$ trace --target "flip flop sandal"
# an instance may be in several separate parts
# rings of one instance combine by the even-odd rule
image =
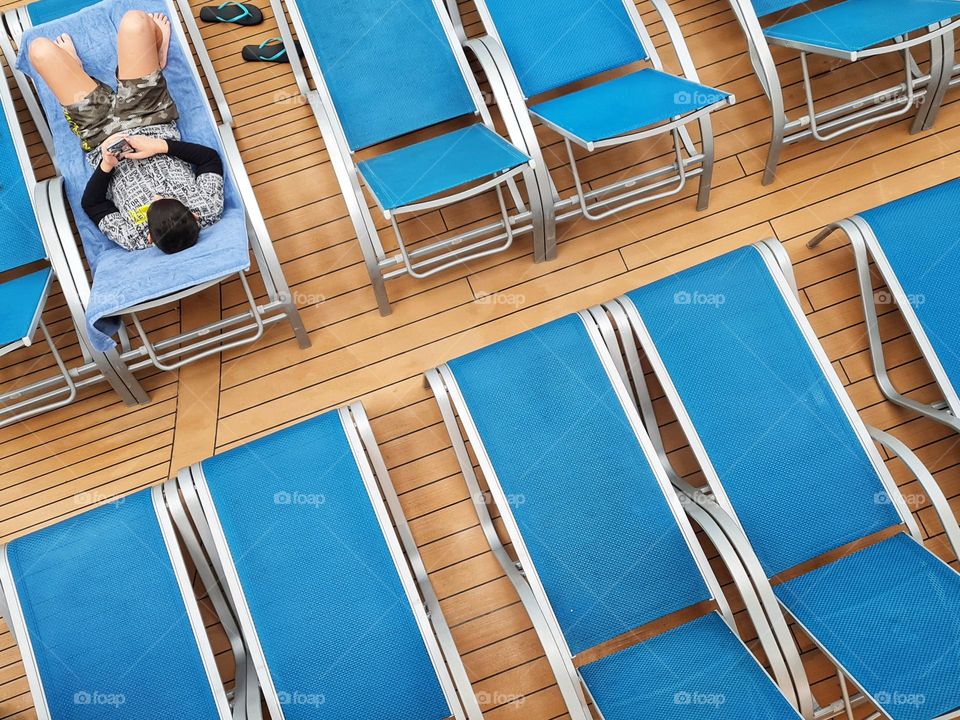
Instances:
[[[255,62],[265,62],[286,63],[290,62],[288,55],[281,38],[269,38],[258,45],[250,45],[244,46],[241,53],[244,60]],[[295,45],[298,55],[302,56],[302,48],[299,41],[295,41]]]
[[[200,19],[210,23],[231,23],[244,26],[252,26],[262,23],[264,18],[260,9],[252,4],[239,2],[232,0],[228,0],[218,6],[201,8]]]

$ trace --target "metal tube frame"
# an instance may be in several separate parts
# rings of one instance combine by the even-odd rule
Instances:
[[[291,64],[299,91],[308,101],[318,124],[360,245],[380,313],[386,316],[392,311],[385,281],[404,274],[423,277],[492,253],[490,244],[500,238],[492,238],[461,248],[459,253],[445,254],[443,264],[421,273],[422,268],[442,261],[417,261],[400,238],[398,254],[387,255],[372,216],[362,186],[362,178],[339,118],[317,57],[295,0],[270,0],[277,20],[281,39],[290,57],[299,59]],[[502,220],[494,225],[495,231],[513,234],[532,231],[535,260],[544,258],[545,237],[552,222],[545,214],[535,173],[536,160],[532,160],[520,167],[531,208],[528,212],[514,184],[514,173],[498,177],[492,185],[506,184],[510,189],[517,211],[508,223]],[[475,115],[490,131],[497,132],[494,123],[453,27],[442,6],[442,0],[432,0],[441,26],[474,104]],[[477,187],[466,191],[394,211],[386,217],[392,220],[395,213],[409,210],[446,207],[478,192]],[[470,231],[439,240],[433,245],[418,248],[420,256],[458,244],[476,236],[476,232]],[[294,42],[291,24],[301,42],[302,60]],[[306,64],[316,89],[311,89],[302,61]],[[399,233],[399,227],[393,221],[394,232]],[[512,227],[528,219],[528,224]]]
[[[456,720],[481,720],[482,714],[449,629],[390,480],[362,405],[357,403],[337,411],[369,498],[437,675],[438,681]],[[248,663],[261,690],[270,714],[278,719],[284,716],[275,685],[208,486],[201,462],[179,472],[176,483],[186,502],[186,511],[192,524],[200,530],[200,540],[209,559],[214,574],[200,577],[202,581],[222,588],[243,639]]]
[[[589,692],[574,665],[574,659],[544,590],[511,509],[452,370],[446,364],[426,373],[426,379],[435,397],[488,543],[519,595],[530,616],[558,682],[569,712],[575,720],[584,720],[591,717],[587,702]],[[641,446],[651,463],[651,467],[720,613],[733,631],[737,631],[729,606],[684,513],[685,500],[671,489],[670,482],[661,465],[653,460],[656,451],[648,441],[641,420],[632,403],[616,357],[608,352],[605,340],[606,326],[595,317],[595,310],[581,312],[580,316]],[[732,525],[719,509],[704,501],[690,512],[716,542],[717,548],[727,561],[735,581],[744,594],[745,603],[775,669],[782,678],[789,679],[783,660],[750,582],[737,556],[736,543],[750,549],[732,533],[720,531],[721,524]],[[517,557],[516,561],[510,556],[498,534],[488,506],[488,497],[497,508]],[[466,446],[467,439],[470,443],[490,492],[483,492]],[[796,708],[798,703],[789,682],[785,694]],[[783,623],[783,632],[789,632]]]
[[[134,376],[135,369],[154,363],[163,371],[179,367],[224,349],[254,342],[262,335],[263,325],[282,319],[289,321],[301,347],[307,347],[310,342],[284,276],[239,153],[231,128],[232,117],[220,84],[187,0],[166,0],[175,38],[180,42],[198,88],[204,88],[199,71],[193,59],[191,47],[204,70],[222,122],[218,122],[208,105],[209,119],[217,128],[225,158],[225,165],[240,193],[246,217],[249,245],[256,259],[269,300],[263,307],[251,303],[251,312],[239,317],[251,317],[246,341],[230,341],[238,332],[225,336],[218,351],[204,350],[218,341],[208,335],[226,321],[221,321],[158,343],[152,343],[138,327],[145,342],[140,348],[130,349],[125,331],[121,331],[122,347],[104,352],[94,351],[86,334],[86,309],[90,295],[90,281],[86,274],[76,238],[69,223],[62,179],[59,175],[36,185],[34,199],[49,258],[59,279],[78,334],[86,365],[70,371],[75,378],[84,377],[77,387],[85,387],[105,378],[127,404],[149,402],[149,397]],[[16,69],[16,50],[25,31],[32,26],[28,10],[23,7],[3,13],[4,29],[0,44],[50,156],[56,162],[49,127],[29,78]],[[139,305],[129,312],[135,325],[140,325],[135,312],[164,305],[200,291],[212,283],[205,284]],[[179,344],[176,355],[193,354],[175,364],[165,364],[155,349]],[[6,88],[1,88],[0,97],[5,104],[12,101]],[[187,346],[195,338],[204,338],[201,342]],[[248,303],[251,294],[245,286]],[[227,319],[228,325],[238,319]]]
[[[697,207],[700,211],[707,207],[712,180],[714,157],[714,140],[710,114],[718,109],[735,103],[735,96],[729,95],[725,100],[645,130],[596,142],[586,142],[532,112],[504,49],[491,14],[484,0],[475,3],[487,35],[478,39],[467,39],[456,0],[446,0],[447,8],[462,43],[471,49],[482,48],[486,51],[478,55],[487,77],[494,76],[505,88],[508,102],[513,106],[513,117],[523,128],[523,134],[533,141],[527,145],[528,150],[549,177],[549,170],[543,162],[542,150],[538,147],[534,150],[531,145],[538,145],[532,123],[533,116],[563,137],[575,180],[575,195],[561,201],[551,180],[550,184],[554,195],[553,212],[556,220],[565,220],[580,216],[596,221],[620,212],[679,193],[684,188],[687,178],[698,175],[700,179]],[[674,134],[676,159],[674,163],[599,188],[590,193],[584,191],[570,142],[574,143],[591,152],[604,148],[629,144],[667,133]],[[651,0],[666,29],[680,64],[683,77],[692,82],[699,83],[697,71],[677,21],[666,0]],[[663,72],[663,63],[634,3],[630,0],[624,0],[623,5],[652,67]],[[701,133],[701,152],[697,151],[685,125],[698,121]],[[594,204],[589,202],[594,196],[606,195],[622,187],[638,186],[634,190]],[[671,172],[670,179],[643,186],[644,180]],[[659,188],[672,183],[676,185],[672,192],[656,192]],[[687,155],[684,160],[679,159],[681,144]],[[548,248],[549,257],[555,256],[555,244]],[[689,165],[696,165],[695,172],[685,171]]]
[[[886,467],[874,443],[875,439],[889,446],[890,439],[867,427],[861,420],[822,348],[799,303],[789,258],[777,240],[771,239],[753,245],[763,258],[771,275],[821,369],[877,474],[883,488],[912,539],[922,545],[922,533],[903,496]],[[713,497],[720,506],[743,530],[739,520],[666,368],[637,309],[627,295],[617,301],[628,315],[636,352],[643,352],[650,364],[704,473]],[[832,717],[852,710],[852,706],[872,699],[866,691],[819,641],[808,632],[810,638],[834,664],[839,672],[847,676],[859,689],[859,695],[816,710],[815,717]],[[910,469],[916,473],[921,485],[930,481],[919,469],[920,463],[911,453],[902,453],[903,446],[898,447],[894,441],[893,446]],[[931,494],[939,515],[944,509],[935,489]],[[960,531],[950,529],[948,536],[952,541],[955,536],[960,543]],[[781,611],[802,625],[781,602]],[[766,573],[754,577],[755,584],[766,582]],[[952,524],[948,517],[940,517],[945,526]],[[889,717],[881,712],[880,717]]]
[[[939,422],[956,432],[960,432],[960,421],[957,414],[960,409],[960,398],[931,344],[906,293],[884,253],[881,243],[868,223],[859,214],[829,225],[808,243],[808,247],[814,248],[835,231],[840,230],[848,237],[854,256],[872,364],[877,381],[884,395],[895,404]],[[905,396],[897,390],[889,374],[879,324],[876,299],[870,263],[872,259],[921,352],[923,358],[944,398],[943,402],[927,404]]]
[[[771,105],[772,121],[771,140],[762,182],[765,186],[773,182],[783,146],[811,137],[820,140],[828,140],[876,122],[906,114],[912,104],[908,98],[920,104],[911,132],[918,132],[932,127],[947,88],[960,83],[960,64],[955,64],[953,30],[960,25],[960,20],[936,24],[916,38],[898,37],[890,44],[854,53],[835,50],[818,46],[768,39],[750,0],[730,0],[730,4],[746,38],[752,66]],[[906,75],[905,83],[818,111],[815,110],[806,56],[810,53],[843,59],[852,62],[863,58],[902,51],[905,57]],[[787,116],[782,87],[770,43],[799,50],[803,73],[807,114],[791,119]],[[929,74],[918,74],[909,48],[925,43],[931,45],[931,66]],[[902,110],[888,110],[904,104]]]

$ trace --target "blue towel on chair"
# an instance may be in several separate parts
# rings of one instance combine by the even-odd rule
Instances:
[[[87,328],[94,348],[103,351],[113,348],[121,314],[125,309],[234,274],[250,266],[245,214],[237,187],[226,173],[224,217],[215,225],[202,231],[197,246],[175,255],[166,255],[154,248],[130,253],[108,240],[82,210],[81,197],[92,171],[78,140],[67,124],[57,99],[30,66],[26,50],[30,41],[39,36],[54,38],[64,32],[71,34],[88,74],[115,87],[117,56],[115,37],[120,20],[128,9],[166,13],[173,23],[180,22],[175,12],[162,0],[106,0],[90,7],[33,28],[24,35],[16,67],[33,78],[53,134],[56,156],[93,278],[92,290],[87,309]],[[165,77],[180,114],[178,125],[184,140],[217,148],[223,155],[218,133],[211,118],[205,94],[174,31]]]

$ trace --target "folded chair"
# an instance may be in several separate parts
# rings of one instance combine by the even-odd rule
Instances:
[[[187,1],[177,0],[222,119],[216,122],[175,5],[163,0],[108,0],[77,10],[78,3],[42,0],[5,14],[4,50],[15,69],[14,75],[55,162],[59,175],[43,184],[59,234],[61,249],[50,254],[55,271],[74,299],[71,306],[76,324],[85,324],[94,351],[113,350],[119,333],[122,359],[132,372],[151,364],[163,370],[171,370],[224,350],[252,343],[261,337],[266,326],[285,320],[291,324],[302,347],[309,343],[241,161],[231,130],[232,119]],[[155,248],[130,253],[110,242],[84,213],[79,202],[90,171],[75,135],[71,132],[55,97],[29,65],[26,49],[33,38],[71,32],[88,73],[106,81],[115,77],[116,44],[102,39],[114,35],[123,14],[131,9],[167,13],[174,29],[165,76],[180,112],[178,126],[184,138],[219,149],[226,169],[224,215],[217,224],[204,230],[196,247],[174,255],[165,255]],[[170,304],[222,282],[239,280],[248,305],[244,311],[203,327],[153,341],[141,323],[140,314]],[[267,294],[266,302],[259,306],[245,276],[253,251]],[[142,343],[132,348],[120,320],[131,320]],[[64,195],[73,209],[81,247],[69,231]],[[93,281],[88,276],[84,261],[89,265]],[[138,400],[146,398],[141,388]],[[34,19],[43,22],[34,28]]]
[[[466,40],[456,0],[448,0],[448,7],[459,27],[461,37],[477,56],[492,84],[505,84],[517,119],[536,140],[529,119],[537,119],[564,139],[577,194],[563,201],[552,188],[558,220],[581,214],[591,220],[599,220],[626,209],[682,192],[688,180],[699,175],[698,210],[708,205],[714,158],[711,112],[734,102],[733,95],[700,84],[694,64],[673,14],[664,0],[652,0],[680,61],[682,78],[665,72],[654,44],[632,0],[603,0],[587,3],[570,0],[477,0],[476,5],[488,37]],[[574,144],[590,153],[664,135],[671,137],[674,155],[670,164],[641,174],[587,189],[578,167]],[[701,137],[699,150],[689,135],[687,125],[698,122]],[[619,68],[629,68],[631,72],[597,82],[598,75]],[[538,147],[534,159],[547,171]],[[586,79],[588,87],[569,87]],[[636,69],[637,62],[648,66]]]
[[[536,259],[543,259],[544,218],[532,165],[521,139],[511,133],[512,144],[499,136],[440,0],[411,0],[388,6],[374,0],[285,3],[300,44],[296,46],[280,0],[270,0],[289,56],[296,59],[300,46],[316,88],[311,90],[301,62],[292,63],[300,90],[313,109],[356,232],[381,313],[390,313],[385,281],[406,274],[421,279],[448,268],[508,249],[517,233],[533,232]],[[492,223],[414,245],[404,238],[400,218],[446,207],[485,193],[495,194],[500,216]],[[398,251],[385,250],[362,188],[364,184],[393,230]],[[419,142],[411,142],[410,134],[451,119],[473,117],[477,122]],[[399,138],[404,146],[358,160],[354,154]],[[529,194],[530,209],[525,206],[515,181],[522,175]],[[504,191],[508,191],[516,208],[512,215]]]
[[[362,406],[355,404],[266,436],[181,471],[164,489],[174,521],[187,539],[197,532],[216,575],[201,576],[210,587],[224,587],[245,639],[245,645],[272,718],[352,717],[421,720],[480,720],[482,715],[383,462]],[[198,553],[198,538],[188,540],[200,568],[208,563]]]
[[[829,226],[808,244],[814,248],[837,229],[841,230],[849,237],[855,258],[865,313],[872,362],[879,385],[886,396],[897,404],[938,421],[960,433],[960,398],[956,389],[960,380],[960,350],[956,343],[958,325],[957,300],[960,295],[960,250],[957,246],[957,227],[953,220],[960,198],[960,180],[953,180],[864,212]],[[888,372],[878,321],[878,305],[888,305],[892,302],[899,308],[945,400],[930,404],[906,397],[897,390]],[[872,262],[888,292],[875,290],[871,269]]]
[[[883,444],[912,469],[944,528],[955,553],[960,549],[960,530],[943,493],[915,455],[891,435],[864,426],[799,306],[788,257],[776,240],[738,250],[632,292],[607,306],[626,351],[621,364],[635,389],[649,428],[656,422],[637,356],[644,352],[691,445],[717,502],[738,519],[782,605],[836,666],[848,718],[855,704],[868,698],[878,709],[870,717],[916,720],[960,718],[960,575],[923,547],[920,529],[873,443]],[[847,677],[861,692],[851,699]]]
[[[676,495],[663,472],[601,338],[589,317],[572,315],[462,357],[427,373],[487,538],[529,612],[572,718],[591,719],[590,702],[606,720],[700,717],[773,720],[800,717],[734,633],[730,611]],[[773,670],[797,705],[791,673],[778,649],[779,640],[790,635],[781,616],[776,630],[768,624],[754,588],[739,581],[744,574],[737,552],[749,561],[750,553],[743,545],[736,551],[711,523],[703,522],[737,581]],[[577,668],[581,653],[641,627],[649,639]],[[488,502],[498,511],[514,554],[509,554],[493,523]],[[464,436],[478,461],[488,489],[479,484]],[[689,504],[696,512],[711,503]],[[729,538],[739,537],[731,524]]]
[[[870,124],[906,115],[916,104],[917,110],[911,130],[918,132],[932,127],[948,87],[960,81],[960,76],[951,80],[956,69],[953,32],[960,22],[960,12],[953,0],[845,0],[812,12],[792,13],[790,19],[779,21],[784,11],[806,7],[804,0],[729,0],[746,38],[751,61],[762,87],[772,106],[772,135],[763,181],[766,185],[773,181],[783,146],[810,137],[825,142]],[[898,85],[827,108],[816,109],[808,58],[810,54],[851,61],[887,54],[902,54],[904,63],[904,81]],[[799,51],[807,114],[791,119],[787,115],[783,89],[771,45]],[[930,45],[930,72],[923,74],[912,54],[912,49],[923,44]],[[764,27],[760,22],[772,17],[775,22]]]
[[[179,717],[194,720],[228,720],[233,717],[172,525],[156,487],[130,495],[12,541],[1,549],[0,570],[4,617],[13,634],[22,657],[30,690],[39,720],[112,717],[141,720]]]

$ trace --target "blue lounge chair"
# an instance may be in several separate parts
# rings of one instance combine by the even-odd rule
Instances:
[[[467,42],[461,25],[461,35],[483,64],[491,84],[503,83],[513,101],[513,109],[519,124],[530,126],[530,115],[563,137],[577,194],[562,201],[553,189],[559,219],[579,214],[596,221],[621,211],[682,192],[688,180],[699,175],[698,210],[708,205],[714,158],[711,112],[735,102],[732,95],[701,84],[678,24],[665,0],[651,0],[664,24],[681,64],[682,78],[666,72],[633,0],[602,0],[585,4],[575,0],[477,0],[476,5],[488,36]],[[587,189],[580,175],[574,145],[591,152],[667,135],[674,144],[670,164],[624,179]],[[688,134],[687,124],[699,123],[700,150]],[[597,82],[599,75],[621,68],[630,72]],[[448,0],[448,9],[460,24],[457,1]],[[541,151],[534,158],[546,171]],[[531,125],[527,132],[536,139]]]
[[[4,14],[3,50],[60,175],[41,185],[59,233],[59,249],[51,252],[51,262],[67,293],[75,323],[86,326],[92,348],[101,353],[115,350],[119,336],[119,352],[129,375],[149,365],[169,371],[224,350],[252,343],[261,337],[266,326],[287,320],[302,347],[310,343],[265,226],[231,131],[232,117],[199,34],[189,2],[178,0],[181,14],[172,0],[105,0],[96,4],[41,0]],[[180,112],[178,127],[186,139],[219,149],[226,169],[225,212],[219,222],[203,231],[195,248],[170,256],[154,248],[130,253],[110,242],[83,212],[80,202],[90,169],[54,95],[31,68],[26,48],[34,37],[52,37],[70,31],[89,74],[106,80],[115,76],[116,43],[101,41],[105,33],[114,33],[124,13],[131,10],[163,12],[170,18],[174,30],[165,75]],[[213,285],[239,278],[247,302],[244,311],[206,326],[158,341],[152,340],[140,320],[142,312],[174,303]],[[216,122],[182,24],[178,21],[182,14],[223,122]],[[258,304],[246,279],[252,250],[268,297]],[[64,195],[71,206],[80,238],[82,257],[67,220]],[[139,335],[140,345],[132,348],[121,321],[130,320]],[[146,393],[138,386],[133,394],[138,402],[146,402]],[[84,258],[90,266],[92,281],[84,265]]]
[[[842,230],[850,239],[856,262],[874,370],[882,391],[893,402],[938,421],[960,433],[960,397],[956,388],[960,385],[960,349],[957,345],[958,311],[957,299],[960,295],[960,249],[957,244],[956,208],[960,202],[960,180],[953,180],[864,212],[829,226],[808,244],[813,248],[836,230]],[[897,390],[888,373],[878,321],[878,306],[892,303],[899,308],[943,396],[943,401],[929,404],[905,396]],[[871,268],[871,261],[888,289],[887,293],[875,291]]]
[[[804,14],[791,13],[791,18],[780,21],[785,11],[806,7],[804,0],[729,0],[746,37],[752,64],[772,109],[772,135],[763,180],[766,185],[773,181],[783,146],[810,137],[825,142],[870,124],[904,116],[917,105],[913,131],[918,132],[932,127],[948,87],[960,81],[951,77],[960,66],[955,66],[953,32],[960,23],[960,12],[952,0],[847,0]],[[808,60],[810,54],[854,61],[885,54],[903,54],[905,79],[903,83],[827,108],[817,110]],[[779,46],[799,51],[806,103],[805,114],[792,119],[787,116],[783,90],[771,46]],[[917,45],[930,45],[930,66],[927,74],[921,71],[911,52]],[[760,21],[769,19],[775,21],[764,28]]]
[[[388,6],[374,0],[356,0],[350,3],[294,2],[285,3],[317,90],[311,90],[301,62],[292,63],[300,90],[313,109],[356,232],[381,313],[391,312],[384,281],[406,274],[421,279],[468,261],[506,250],[518,233],[533,232],[535,259],[543,259],[545,217],[532,165],[522,139],[511,133],[512,144],[500,136],[439,0],[411,0]],[[485,193],[495,194],[500,214],[491,224],[409,245],[400,229],[400,218],[445,207]],[[385,248],[372,217],[362,188],[364,184],[393,230],[397,249]],[[479,121],[419,142],[411,142],[410,134],[456,118],[475,118]],[[289,58],[299,57],[281,0],[271,0]],[[399,140],[404,146],[358,160],[353,155],[391,140]],[[521,197],[515,180],[522,175],[529,195],[529,210]],[[505,191],[509,192],[515,209],[508,209]]]
[[[837,667],[846,711],[867,698],[878,708],[878,716],[898,720],[928,720],[960,717],[960,575],[922,546],[921,532],[873,442],[881,442],[911,467],[937,514],[956,553],[960,548],[960,530],[943,493],[910,450],[887,434],[864,426],[805,317],[796,296],[788,258],[778,242],[770,241],[738,250],[627,294],[609,307],[625,344],[645,353],[687,437],[718,503],[737,518],[761,563],[782,605]],[[636,362],[629,374],[646,393]],[[851,700],[846,678],[862,691]],[[647,427],[657,423],[654,414],[647,411]]]
[[[2,210],[3,236],[0,240],[0,275],[6,279],[0,281],[0,307],[4,308],[0,322],[0,357],[32,345],[39,331],[46,342],[59,372],[57,376],[31,388],[17,390],[0,395],[0,427],[70,403],[77,395],[76,384],[42,320],[42,315],[54,277],[53,270],[45,263],[46,253],[39,225],[28,189],[26,177],[33,178],[33,172],[9,94],[3,98],[4,113],[0,127],[0,156],[4,157],[0,169],[0,197]]]
[[[400,720],[482,719],[480,710],[390,481],[362,406],[357,403],[269,435],[184,470],[167,487],[167,500],[177,526],[190,532],[185,506],[217,570],[217,583],[226,588],[271,716],[289,719],[325,717],[388,718]]]
[[[0,576],[6,620],[18,644],[39,720],[115,717],[136,720],[180,717],[195,720],[231,720],[230,707],[170,519],[156,488],[130,495],[10,542],[0,555]]]
[[[638,718],[797,719],[799,715],[735,635],[729,609],[676,495],[659,465],[630,400],[589,317],[574,314],[460,358],[427,373],[489,543],[526,606],[558,681],[572,719],[592,718],[587,702],[592,701],[606,720],[634,720]],[[787,692],[793,695],[793,680],[780,655],[776,638],[789,633],[781,616],[777,635],[760,610],[751,613],[770,661]],[[576,669],[580,654],[641,627],[650,638]],[[488,502],[496,506],[515,554],[508,554],[491,517]],[[740,561],[720,537],[717,545],[736,579]],[[480,486],[462,432],[466,434],[490,491]],[[739,585],[750,611],[760,606],[752,586]]]

